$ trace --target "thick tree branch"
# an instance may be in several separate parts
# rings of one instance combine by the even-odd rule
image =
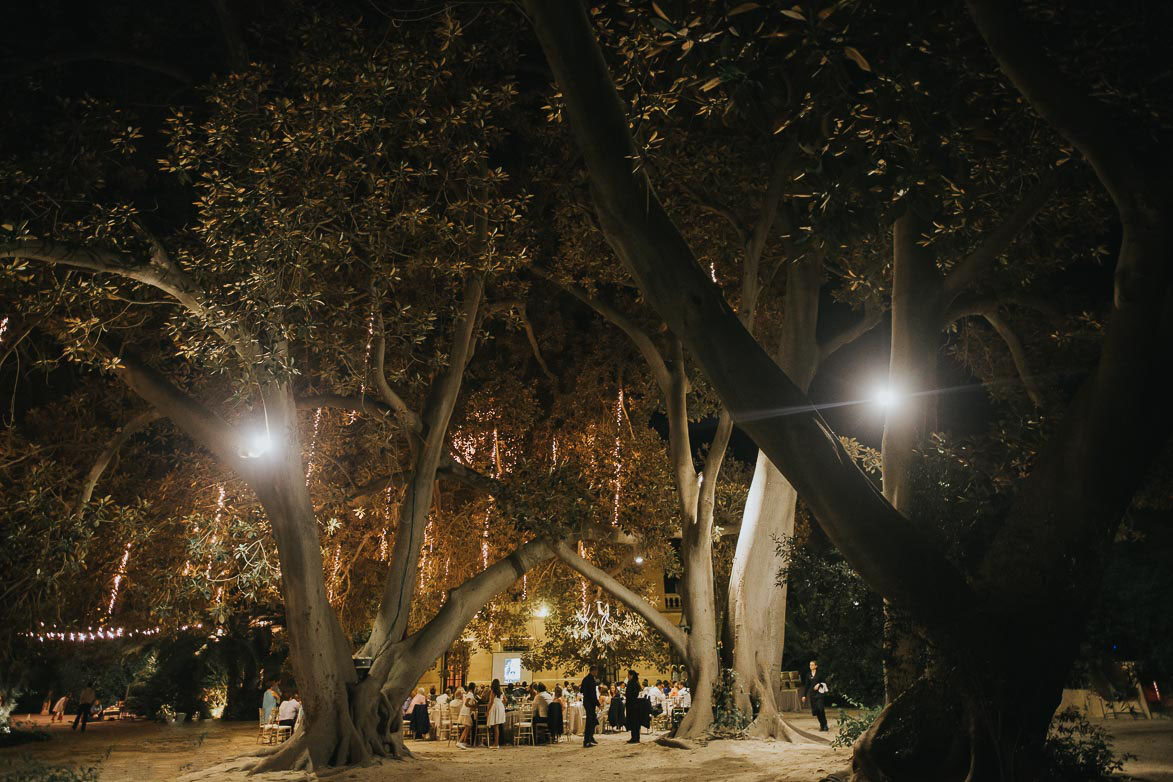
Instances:
[[[385,366],[386,348],[385,327],[382,313],[379,311],[372,339],[372,352],[375,358],[375,364],[373,371],[376,387],[385,403],[393,410],[414,444],[424,437],[424,423],[422,418],[410,408],[399,394],[394,391],[386,379]]]
[[[395,411],[388,405],[372,397],[360,396],[347,396],[335,394],[315,394],[311,395],[299,396],[296,400],[296,404],[299,409],[311,409],[322,407],[358,412],[380,418],[389,419],[395,416]]]
[[[454,331],[452,348],[449,357],[449,365],[444,374],[436,396],[423,415],[426,428],[425,451],[433,452],[430,458],[439,459],[447,434],[448,424],[455,406],[469,357],[475,347],[477,327],[484,289],[484,276],[475,272],[465,285],[461,319]]]
[[[851,326],[844,329],[818,346],[818,360],[820,364],[828,359],[838,351],[865,335],[881,322],[884,312],[883,308],[870,299],[865,302],[864,312],[861,319]]]
[[[944,303],[946,307],[956,298],[976,284],[993,266],[998,257],[1007,251],[1015,239],[1045,205],[1055,190],[1060,180],[1060,169],[1052,168],[1026,194],[1011,213],[1003,218],[999,224],[983,238],[979,246],[955,266],[944,280]]]
[[[150,263],[142,264],[122,253],[41,239],[24,239],[0,245],[0,257],[13,257],[116,275],[151,286],[169,295],[199,320],[207,322],[213,321],[213,313],[206,302],[205,292],[167,254],[155,238],[148,237],[153,249]],[[214,331],[225,342],[234,346],[243,358],[249,359],[255,352],[250,341],[216,327]]]
[[[240,435],[231,425],[193,398],[175,386],[162,375],[145,364],[129,350],[118,351],[118,365],[114,372],[128,387],[214,455],[222,464],[235,470],[248,481],[254,473],[247,459],[241,457],[242,447]]]
[[[836,437],[805,396],[749,334],[696,261],[692,251],[663,208],[644,172],[631,164],[638,157],[628,129],[625,109],[616,92],[583,6],[547,0],[526,0],[525,5],[566,101],[568,117],[590,174],[595,200],[608,241],[638,281],[644,296],[688,346],[734,417],[811,506],[831,540],[871,586],[928,625],[951,624],[965,614],[974,600],[964,578],[933,542],[890,506],[846,453]]]
[[[496,493],[501,491],[502,485],[500,481],[463,465],[446,456],[436,470],[437,477],[444,477],[474,489],[488,493]],[[346,498],[346,502],[352,506],[358,505],[383,491],[389,487],[404,480],[413,473],[409,470],[402,470],[377,477],[354,489]]]
[[[411,655],[421,661],[428,661],[428,666],[448,649],[467,625],[491,598],[514,584],[534,567],[554,556],[553,548],[546,540],[536,540],[524,544],[504,558],[494,563],[480,573],[449,593],[448,598],[435,617],[407,639]]]
[[[556,383],[556,378],[550,370],[544,358],[531,322],[528,317],[526,303],[519,299],[495,302],[485,307],[486,314],[494,314],[507,311],[515,311],[522,324],[532,351],[537,363],[548,380]]]
[[[122,445],[137,433],[164,416],[157,410],[149,410],[138,414],[117,431],[99,454],[84,480],[75,511],[80,514],[89,502],[97,483]]]
[[[518,312],[534,356],[542,371],[547,378],[552,383],[556,383],[557,379],[550,369],[544,358],[531,321],[528,316],[524,302],[520,307]]]
[[[1023,345],[1014,331],[998,312],[996,308],[990,308],[981,313],[985,319],[1005,343],[1011,354],[1016,370],[1031,401],[1037,407],[1042,407],[1042,396],[1041,391],[1029,368]]]
[[[588,306],[605,319],[625,333],[637,348],[648,364],[658,385],[666,395],[672,386],[672,377],[662,354],[648,334],[640,328],[629,318],[602,300],[592,297],[583,290],[575,286],[563,284],[547,271],[538,267],[530,267],[533,274],[549,281]]]
[[[690,438],[687,394],[688,388],[683,345],[674,333],[671,337],[673,357],[669,386],[664,390],[670,459],[676,485],[682,521],[696,516],[699,482],[695,467]]]
[[[718,417],[717,428],[704,462],[698,502],[698,520],[711,525],[713,516],[716,488],[719,482],[720,472],[731,436],[733,426],[732,418],[726,409],[722,409]],[[711,536],[711,528],[701,532]]]
[[[792,164],[797,144],[790,144],[778,157],[774,164],[761,212],[745,245],[740,309],[739,313],[747,329],[753,332],[756,307],[761,288],[760,273],[761,261],[771,232],[779,212],[779,207]]]
[[[727,221],[734,232],[740,246],[747,247],[752,240],[753,232],[743,219],[731,208],[700,188],[691,185],[684,180],[680,180],[679,184],[696,202],[702,209]]]
[[[1004,73],[1034,109],[1075,146],[1089,162],[1117,207],[1126,235],[1164,224],[1170,200],[1168,168],[1154,163],[1165,159],[1160,150],[1117,120],[1112,109],[1075,85],[1079,83],[1063,73],[1045,55],[1045,49],[1030,33],[1030,28],[1009,0],[967,0],[971,16]],[[1117,260],[1115,297],[1118,306],[1143,298],[1159,281],[1162,270],[1132,264],[1145,258],[1147,253],[1122,252]]]
[[[674,651],[687,660],[689,656],[685,634],[654,606],[601,569],[581,557],[564,542],[556,541],[551,545],[558,558],[591,582],[600,586],[630,609],[638,614],[670,643]]]

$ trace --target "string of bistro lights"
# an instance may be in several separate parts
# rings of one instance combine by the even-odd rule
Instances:
[[[25,637],[31,638],[43,643],[48,641],[83,642],[148,637],[161,635],[167,629],[160,626],[140,629],[128,629],[121,627],[89,627],[85,630],[65,630],[54,628],[45,628],[42,623],[42,630],[23,633]],[[183,632],[203,629],[203,623],[180,625],[174,632]],[[217,628],[217,634],[223,634],[222,628]]]

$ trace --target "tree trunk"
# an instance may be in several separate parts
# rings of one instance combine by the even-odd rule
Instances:
[[[734,706],[748,718],[754,718],[749,730],[750,735],[766,738],[792,738],[795,734],[779,714],[779,687],[785,636],[787,586],[774,587],[780,563],[775,554],[778,541],[793,537],[797,502],[797,491],[760,450],[746,502],[729,580],[728,619],[733,644]],[[783,331],[778,353],[780,366],[805,393],[819,366],[819,348],[816,336],[823,267],[817,250],[807,258],[797,259],[787,266]]]
[[[281,564],[282,590],[291,658],[305,714],[300,730],[275,753],[261,761],[253,771],[306,768],[314,769],[366,760],[369,751],[360,743],[349,710],[349,687],[357,681],[350,648],[328,598],[323,573],[317,520],[306,488],[294,401],[286,387],[274,385],[263,391],[268,426],[277,447],[260,457],[250,481],[273,527]]]
[[[931,252],[919,244],[924,224],[909,208],[893,225],[893,267],[890,359],[887,390],[893,401],[886,407],[881,452],[884,497],[905,516],[915,516],[912,475],[917,452],[936,423],[938,354],[943,324],[942,299],[942,281]],[[885,600],[884,674],[886,699],[889,703],[915,682],[921,673],[924,643]]]
[[[402,737],[402,705],[414,686],[456,640],[476,614],[495,596],[511,586],[531,569],[554,556],[554,547],[546,540],[527,542],[506,557],[494,563],[479,574],[450,592],[444,604],[434,617],[419,630],[400,641],[386,647],[374,660],[367,678],[354,689],[352,712],[358,731],[368,745],[399,759],[412,756]]]
[[[681,552],[682,561],[681,596],[685,619],[688,624],[686,665],[689,672],[689,684],[692,700],[689,711],[677,729],[675,736],[681,738],[695,738],[705,734],[714,720],[713,692],[718,676],[717,630],[712,551],[711,524],[686,523],[683,530]]]
[[[777,738],[787,735],[779,711],[779,685],[785,634],[787,588],[774,586],[779,565],[775,541],[793,536],[797,496],[794,489],[760,451],[745,508],[730,578],[728,611],[733,643],[734,705],[745,717],[754,719],[749,730],[752,736]]]

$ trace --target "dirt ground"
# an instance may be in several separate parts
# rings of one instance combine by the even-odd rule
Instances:
[[[850,751],[822,746],[753,741],[715,741],[692,750],[673,749],[646,742],[638,746],[625,744],[626,734],[600,735],[600,746],[585,751],[572,736],[568,742],[550,746],[463,750],[442,742],[408,742],[418,759],[412,762],[387,762],[367,768],[348,769],[329,778],[351,782],[371,782],[393,778],[408,778],[413,782],[600,782],[638,778],[639,782],[734,782],[814,782],[831,773],[845,771],[850,763]],[[202,722],[170,727],[144,722],[120,723],[92,723],[86,734],[74,733],[58,724],[51,727],[52,739],[0,750],[0,780],[8,770],[32,763],[97,768],[100,782],[139,782],[143,780],[174,780],[178,782],[242,782],[245,778],[237,760],[255,749],[256,727],[237,723]],[[1130,777],[1147,782],[1173,782],[1173,719],[1148,721],[1107,720],[1101,723],[1116,736],[1116,750],[1138,756],[1125,767]],[[250,777],[251,782],[311,779],[305,773],[285,773]],[[808,730],[815,726],[812,717],[794,715],[793,724]]]

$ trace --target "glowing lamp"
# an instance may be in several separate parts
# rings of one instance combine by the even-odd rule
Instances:
[[[877,389],[873,395],[873,402],[879,407],[885,409],[890,409],[896,407],[899,403],[900,399],[900,395],[892,388],[888,386],[882,386]]]

